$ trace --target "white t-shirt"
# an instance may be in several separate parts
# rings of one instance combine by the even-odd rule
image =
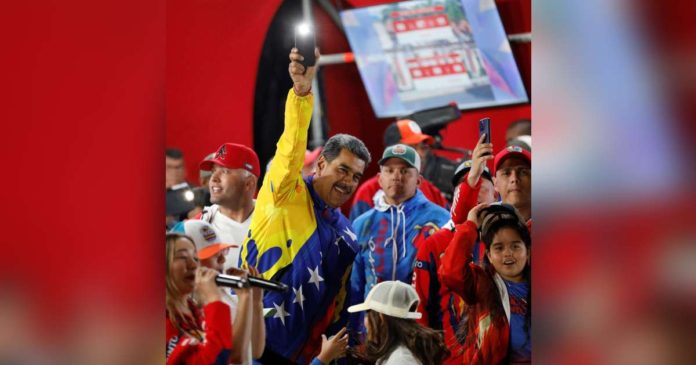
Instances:
[[[394,351],[385,358],[380,359],[375,363],[378,365],[422,365],[413,355],[411,351],[407,347],[403,345],[399,345]]]
[[[239,258],[241,250],[242,244],[247,236],[248,231],[253,213],[243,222],[238,222],[230,218],[219,212],[219,205],[215,204],[205,208],[201,219],[210,223],[214,228],[220,240],[224,243],[230,243],[235,244],[239,247],[230,247],[224,267],[225,270],[231,267],[238,267]]]

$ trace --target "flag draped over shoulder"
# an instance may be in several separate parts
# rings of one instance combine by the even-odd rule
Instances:
[[[357,249],[355,235],[350,228],[350,222],[339,211],[326,205],[313,190],[312,184],[313,176],[302,178],[301,172],[307,141],[307,132],[312,109],[313,96],[297,97],[291,89],[286,104],[285,128],[277,145],[276,153],[258,195],[255,210],[247,237],[243,245],[239,263],[257,267],[263,278],[281,281],[291,287],[287,293],[267,292],[264,297],[264,307],[275,309],[275,313],[266,317],[267,348],[289,359],[306,362],[320,349],[322,333],[333,334],[346,322],[345,307],[347,293],[346,285]]]

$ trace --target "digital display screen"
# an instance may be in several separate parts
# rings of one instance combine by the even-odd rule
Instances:
[[[453,102],[461,109],[469,109],[528,102],[528,98],[497,10],[493,0],[440,0],[430,1],[416,0],[341,11],[341,18],[360,73],[376,116],[382,118],[403,116],[422,110],[446,105]]]

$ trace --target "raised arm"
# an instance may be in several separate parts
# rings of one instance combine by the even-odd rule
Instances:
[[[469,212],[469,219],[465,222],[456,226],[454,235],[451,241],[445,250],[441,260],[441,265],[438,271],[438,275],[443,285],[463,298],[466,303],[472,306],[476,301],[476,284],[479,275],[483,274],[483,270],[477,265],[472,262],[472,255],[473,249],[478,233],[477,228],[478,212],[488,204],[479,204]]]
[[[294,47],[290,54],[289,74],[293,82],[293,88],[289,92],[286,101],[284,130],[277,144],[276,152],[264,182],[266,193],[270,192],[273,196],[273,202],[280,203],[295,191],[295,186],[301,181],[301,170],[303,165],[305,152],[307,145],[307,135],[313,108],[313,96],[311,92],[311,86],[316,70],[316,66],[306,68],[299,63],[303,58]],[[316,55],[318,60],[319,55],[317,50]]]
[[[472,153],[472,164],[468,173],[463,177],[462,182],[456,186],[454,193],[454,197],[451,209],[451,213],[452,221],[456,224],[461,224],[466,221],[469,211],[476,205],[480,189],[482,184],[481,179],[487,161],[493,159],[492,148],[492,144],[488,143],[483,143],[484,134],[479,139]]]

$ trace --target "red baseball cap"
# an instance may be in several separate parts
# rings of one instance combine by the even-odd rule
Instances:
[[[213,163],[231,169],[243,169],[248,171],[258,177],[260,176],[260,166],[257,154],[250,148],[241,144],[229,143],[224,143],[217,151],[213,159],[211,160],[205,160],[200,163],[200,169],[204,171],[208,171],[212,169]]]
[[[525,149],[518,146],[508,146],[496,154],[494,160],[494,167],[493,172],[494,176],[499,167],[503,162],[505,160],[510,157],[520,157],[525,160],[531,165],[531,153]]]

